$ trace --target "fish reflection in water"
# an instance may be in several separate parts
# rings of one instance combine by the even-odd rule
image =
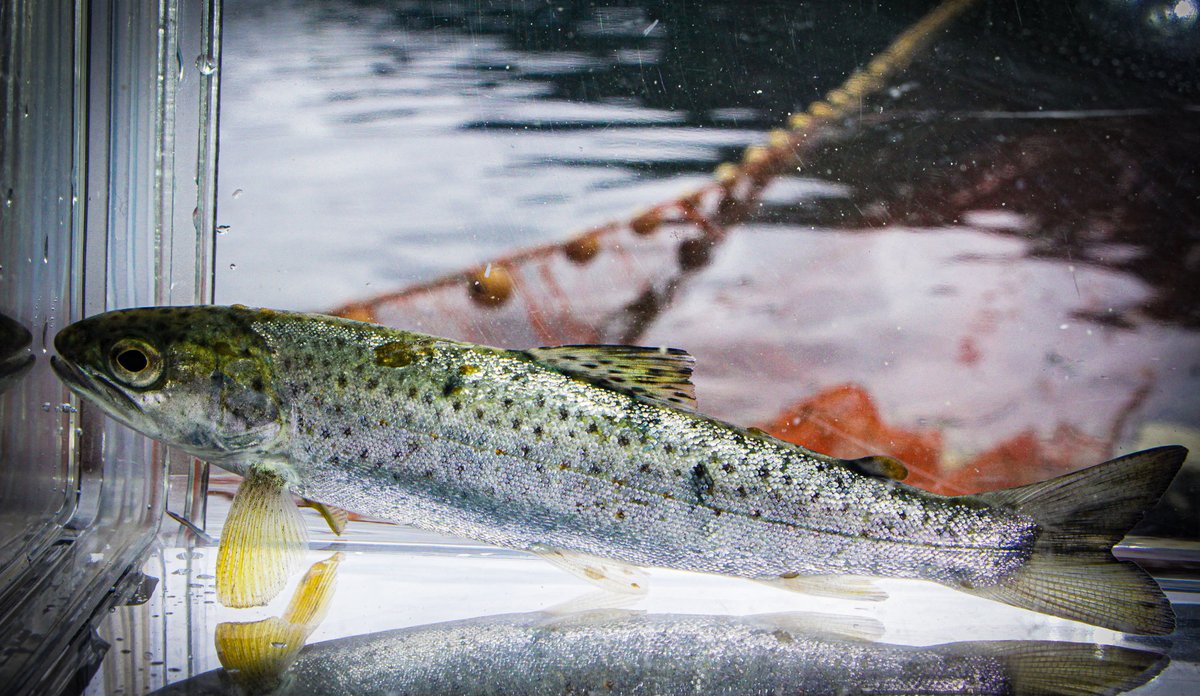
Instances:
[[[298,694],[840,694],[852,693],[1115,694],[1137,687],[1161,672],[1170,660],[1164,655],[1122,647],[1047,641],[978,641],[916,647],[875,642],[883,627],[870,618],[798,613],[735,616],[651,614],[615,608],[567,613],[552,611],[498,615],[406,628],[327,641],[303,648],[303,642],[325,613],[340,555],[312,566],[283,617],[248,623],[222,623],[216,630],[217,651],[225,668],[167,687],[163,694],[257,693]]]
[[[18,322],[4,314],[0,314],[0,393],[6,391],[22,378],[35,361],[35,356],[27,352],[32,340],[30,332]]]

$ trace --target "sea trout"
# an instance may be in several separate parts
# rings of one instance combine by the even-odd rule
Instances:
[[[221,556],[234,575],[269,556],[258,550],[264,539],[293,538],[298,524],[273,521],[296,513],[285,490],[317,503],[506,547],[532,551],[590,578],[642,590],[636,566],[663,567],[772,581],[802,589],[859,588],[843,577],[861,575],[923,579],[1010,604],[1131,633],[1166,634],[1175,626],[1170,604],[1152,578],[1133,563],[1116,561],[1110,549],[1161,495],[1187,455],[1176,445],[1146,450],[1039,484],[949,498],[903,484],[903,465],[886,457],[840,460],[696,413],[691,382],[692,359],[682,350],[623,346],[574,346],[505,350],[321,315],[214,306],[146,308],[111,312],[78,322],[58,333],[54,369],[70,387],[127,426],[247,477],[222,537]],[[227,603],[260,604],[280,583],[269,583]]]

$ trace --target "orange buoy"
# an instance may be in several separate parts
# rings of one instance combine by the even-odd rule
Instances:
[[[504,266],[489,264],[488,266],[473,273],[468,286],[468,291],[472,300],[478,304],[487,307],[498,307],[505,303],[512,294],[514,283],[510,273]]]
[[[662,212],[657,208],[653,208],[642,213],[629,222],[629,226],[632,231],[639,235],[648,235],[654,233],[662,223]]]
[[[600,244],[598,236],[594,233],[585,233],[565,243],[562,248],[568,259],[577,264],[582,265],[588,263],[600,252]]]

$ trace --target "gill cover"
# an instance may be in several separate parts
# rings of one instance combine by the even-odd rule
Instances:
[[[254,310],[229,307],[156,307],[109,312],[77,322],[60,332],[54,342],[60,357],[52,361],[56,371],[73,390],[132,428],[214,462],[266,449],[282,430],[280,397],[273,389],[271,351],[253,327]]]

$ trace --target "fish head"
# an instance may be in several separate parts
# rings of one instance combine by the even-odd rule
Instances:
[[[249,310],[223,307],[160,307],[113,311],[79,321],[60,331],[55,338],[56,357],[50,363],[70,389],[128,427],[201,458],[221,464],[236,463],[269,452],[284,431],[281,400],[273,385],[271,352],[264,339],[254,330]]]

